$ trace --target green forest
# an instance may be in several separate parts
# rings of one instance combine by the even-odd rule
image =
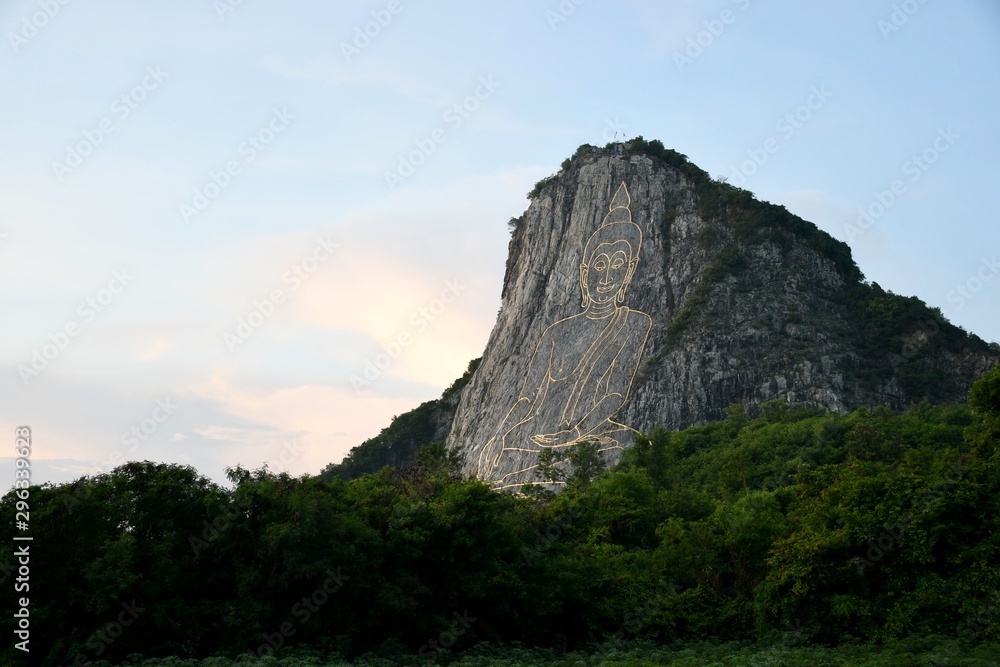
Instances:
[[[903,414],[875,408],[844,415],[767,403],[752,420],[736,405],[725,420],[676,432],[657,430],[638,440],[613,469],[601,472],[594,451],[582,444],[570,453],[565,489],[557,495],[538,487],[523,495],[500,494],[458,472],[457,454],[430,443],[407,468],[386,468],[349,480],[231,468],[228,487],[216,484],[189,467],[135,461],[100,475],[30,489],[33,532],[30,593],[14,593],[15,560],[8,549],[0,568],[9,610],[23,594],[31,598],[31,663],[45,665],[227,665],[590,664],[991,665],[1000,651],[1000,365],[974,384],[966,405],[915,404]],[[5,665],[26,659],[8,640],[0,657]],[[15,515],[14,491],[2,497],[4,516]],[[6,614],[4,634],[10,639],[18,621]],[[12,545],[13,526],[5,521],[4,538]]]

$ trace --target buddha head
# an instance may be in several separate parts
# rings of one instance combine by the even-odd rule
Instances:
[[[609,212],[605,217],[600,228],[593,233],[586,243],[580,269],[580,278],[584,309],[611,310],[624,302],[628,286],[637,265],[642,241],[642,230],[631,219],[629,194],[623,182],[612,201]]]

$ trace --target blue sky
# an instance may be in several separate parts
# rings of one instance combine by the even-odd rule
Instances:
[[[616,130],[662,141],[702,167],[800,215],[850,245],[865,276],[898,293],[917,296],[986,340],[1000,340],[1000,233],[995,212],[1000,94],[1000,7],[992,0],[847,0],[839,3],[556,0],[496,3],[376,1],[274,3],[261,0],[186,0],[159,4],[66,0],[8,0],[0,5],[0,244],[0,434],[26,424],[34,429],[33,481],[62,482],[136,458],[189,464],[220,482],[229,464],[313,474],[422,401],[436,397],[484,347],[499,307],[510,219],[527,208],[526,193],[583,143],[606,143]],[[13,480],[12,458],[0,458],[0,476]]]

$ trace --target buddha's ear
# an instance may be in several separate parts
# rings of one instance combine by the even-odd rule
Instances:
[[[616,296],[616,302],[619,306],[624,302],[628,287],[638,263],[638,257],[629,261],[629,269],[621,287]]]
[[[581,263],[580,268],[580,282],[582,293],[582,307],[585,309],[589,307],[590,301],[588,286],[588,277],[589,267],[586,263]]]

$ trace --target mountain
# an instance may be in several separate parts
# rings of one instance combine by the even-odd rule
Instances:
[[[678,153],[638,137],[627,145],[581,146],[556,174],[536,184],[528,210],[513,222],[500,312],[480,364],[445,401],[400,417],[424,423],[421,433],[462,452],[464,471],[490,481],[495,488],[515,489],[539,479],[535,470],[540,453],[549,450],[557,459],[581,439],[595,444],[608,464],[617,460],[636,434],[661,426],[678,429],[719,419],[734,411],[753,417],[770,400],[843,413],[863,407],[885,406],[897,411],[925,399],[938,403],[964,400],[970,385],[1000,359],[1000,348],[949,323],[940,312],[916,298],[896,295],[864,280],[846,245],[781,207],[757,200],[750,192],[713,179]],[[399,464],[399,456],[379,458],[376,447],[361,446],[348,457],[367,457],[367,469],[381,462]]]
[[[469,381],[480,360],[476,359],[470,362],[465,374],[444,391],[441,398],[425,402],[413,410],[393,418],[389,426],[385,428],[376,436],[351,449],[347,457],[340,463],[327,465],[319,475],[325,480],[340,479],[346,481],[377,471],[386,466],[403,468],[416,460],[418,451],[423,445],[443,442],[450,431],[460,392]]]

